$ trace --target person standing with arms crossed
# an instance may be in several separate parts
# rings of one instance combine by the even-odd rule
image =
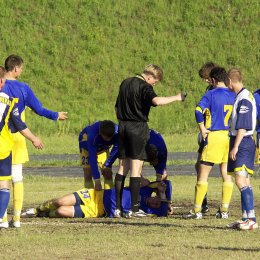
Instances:
[[[175,101],[184,101],[186,94],[180,92],[177,96],[162,97],[158,97],[154,91],[153,87],[155,84],[163,79],[163,72],[161,68],[152,64],[145,68],[142,74],[124,80],[121,84],[115,106],[116,114],[119,121],[119,155],[120,163],[118,172],[115,177],[116,203],[116,209],[113,217],[121,217],[123,214],[122,209],[122,199],[124,184],[126,176],[130,169],[130,180],[131,204],[131,209],[126,217],[145,217],[146,213],[139,209],[139,204],[138,200],[140,188],[141,174],[143,163],[146,158],[146,146],[149,139],[148,117],[151,106],[159,106],[168,104]]]
[[[52,120],[63,120],[67,119],[67,112],[55,112],[44,108],[30,87],[25,83],[21,82],[17,80],[20,76],[23,70],[23,60],[20,56],[16,55],[10,55],[5,61],[6,77],[6,81],[2,91],[11,97],[19,98],[18,105],[18,109],[20,114],[23,121],[25,121],[25,110],[26,106],[30,108],[37,114],[45,117]],[[12,225],[17,228],[21,227],[20,226],[20,216],[23,204],[24,190],[23,184],[22,165],[29,160],[28,153],[26,145],[25,138],[18,132],[13,135],[14,144],[12,152],[13,156],[12,161],[12,172],[13,194],[13,198],[14,216],[12,221]]]

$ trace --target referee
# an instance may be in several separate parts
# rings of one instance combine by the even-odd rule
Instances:
[[[124,184],[126,176],[130,169],[130,180],[131,204],[131,209],[125,217],[145,217],[146,213],[139,209],[139,203],[138,199],[139,195],[140,187],[141,174],[143,163],[146,158],[146,146],[149,139],[148,117],[151,106],[156,106],[165,105],[175,101],[184,101],[186,94],[184,93],[180,93],[175,96],[163,97],[158,97],[153,88],[155,84],[163,79],[163,70],[159,67],[153,64],[146,66],[142,74],[126,79],[121,83],[118,96],[116,101],[115,108],[119,124],[119,155],[120,163],[118,172],[115,177],[116,203],[116,209],[114,215],[117,218],[123,216],[122,207],[122,199]]]

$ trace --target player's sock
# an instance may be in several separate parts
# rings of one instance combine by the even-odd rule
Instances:
[[[116,202],[116,207],[117,209],[121,209],[122,201],[122,197],[124,186],[125,179],[126,177],[124,175],[116,174],[115,179],[115,186]]]
[[[139,209],[139,197],[140,187],[141,177],[130,177],[130,186],[129,186],[131,194],[131,208],[133,212],[137,212]]]
[[[195,187],[195,193],[194,208],[194,212],[196,213],[201,211],[201,209],[202,203],[206,193],[207,193],[208,187],[208,182],[198,181]]]
[[[115,186],[114,185],[113,179],[105,179],[104,182],[104,189],[106,190],[111,189]]]
[[[241,195],[245,208],[247,215],[247,217],[255,221],[256,221],[255,213],[254,208],[254,197],[252,188],[248,186],[246,186],[240,189],[241,193]]]
[[[246,209],[245,204],[242,197],[242,191],[241,193],[241,202],[242,216],[242,220],[244,220],[248,219]]]
[[[39,210],[43,212],[46,211],[56,210],[57,208],[56,204],[55,206],[52,200],[49,200],[44,202],[39,206]]]
[[[222,202],[221,209],[220,207],[221,212],[228,212],[229,206],[231,199],[233,190],[233,186],[234,186],[233,182],[223,182],[222,185]]]
[[[13,205],[14,215],[13,220],[16,221],[20,221],[20,216],[22,209],[23,205],[24,191],[24,187],[23,182],[16,182],[14,183],[13,184]]]
[[[85,180],[84,183],[84,187],[88,189],[94,189],[94,184],[93,180]]]
[[[6,212],[9,202],[10,198],[10,190],[7,188],[4,188],[0,189],[0,220],[1,218],[3,222],[3,220],[4,216]]]

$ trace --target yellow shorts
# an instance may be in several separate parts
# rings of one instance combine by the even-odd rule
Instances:
[[[220,130],[222,131],[213,131],[209,133],[207,138],[205,147],[203,148],[202,153],[201,160],[207,162],[219,164],[222,163],[227,163],[228,159],[229,147],[229,140],[228,131]]]
[[[28,151],[27,149],[25,137],[20,134],[20,132],[18,132],[13,134],[12,134],[14,145],[12,151],[12,164],[22,164],[28,161],[29,161]]]
[[[82,203],[80,206],[85,218],[89,218],[100,217],[104,215],[103,196],[103,190],[101,191],[96,191],[93,189],[88,189],[84,188],[76,192],[80,198],[82,202]]]
[[[90,166],[88,160],[89,155],[88,151],[82,148],[81,151],[80,156],[81,164],[83,167],[84,168],[90,168]],[[97,155],[97,160],[98,166],[102,169],[109,155],[109,151],[103,151]]]

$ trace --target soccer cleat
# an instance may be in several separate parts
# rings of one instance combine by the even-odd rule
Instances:
[[[230,214],[230,213],[231,212],[227,211],[228,212],[222,211],[219,209],[215,215],[216,218],[221,219],[228,219]]]
[[[245,220],[239,220],[235,221],[227,225],[228,228],[234,229],[238,229],[240,224],[244,223],[247,221]]]
[[[38,213],[37,209],[35,208],[30,208],[28,209],[24,212],[21,214],[21,217],[25,218],[36,217]]]
[[[9,224],[10,226],[11,227],[16,228],[20,228],[21,226],[21,222],[19,221],[15,221],[12,219]]]
[[[202,213],[200,212],[195,213],[192,209],[188,214],[184,214],[183,217],[185,219],[202,219]]]
[[[248,219],[242,223],[240,223],[238,228],[241,230],[251,230],[256,229],[258,228],[258,224],[254,221],[250,219]]]
[[[114,215],[114,218],[121,218],[121,210],[119,209],[115,209],[114,213],[113,217]]]
[[[208,205],[202,205],[201,213],[204,214],[208,212],[209,212],[209,208]]]
[[[6,222],[0,222],[0,229],[3,228],[8,228],[9,226],[9,225],[8,221],[4,221]]]
[[[134,212],[131,210],[123,216],[127,217],[125,218],[140,218],[149,216],[144,211],[140,209],[136,212]]]

